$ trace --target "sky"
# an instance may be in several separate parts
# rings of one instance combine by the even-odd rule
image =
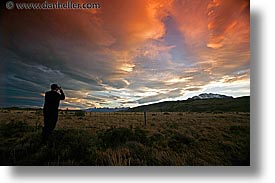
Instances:
[[[0,107],[42,107],[44,102],[44,93],[49,90],[52,83],[57,83],[62,87],[66,95],[66,100],[62,102],[61,107],[68,108],[120,107],[133,107],[162,101],[183,100],[201,93],[215,93],[229,95],[235,97],[250,95],[250,17],[249,0],[126,0],[99,0],[100,9],[64,10],[7,10],[1,7],[0,20]],[[77,2],[84,2],[84,0],[73,0]]]

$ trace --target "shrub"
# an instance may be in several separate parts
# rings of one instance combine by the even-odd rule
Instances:
[[[9,165],[13,164],[18,165],[88,165],[95,165],[96,156],[95,154],[96,150],[95,145],[96,141],[94,136],[91,135],[84,131],[70,130],[55,130],[51,136],[46,144],[41,144],[41,132],[30,133],[26,134],[21,138],[16,141],[11,145],[2,149],[1,165]]]
[[[80,110],[81,111],[76,111],[75,114],[75,116],[82,117],[86,116],[85,115],[85,112]]]
[[[15,137],[22,136],[24,133],[25,132],[31,131],[32,128],[25,123],[21,121],[15,121],[17,122],[13,122],[2,124],[1,125],[1,136],[8,137]]]
[[[136,128],[134,131],[133,138],[133,140],[139,142],[143,144],[146,144],[148,141],[147,135],[145,131],[140,128]]]
[[[173,150],[177,152],[181,151],[181,150],[194,142],[194,138],[192,136],[179,133],[176,133],[172,134],[168,142],[168,146]]]
[[[129,164],[132,166],[137,166],[146,165],[147,163],[146,159],[147,160],[151,155],[151,154],[150,150],[147,147],[142,144],[138,142],[132,141],[125,143],[125,147],[127,147],[129,149],[131,160]]]
[[[130,165],[131,158],[129,150],[130,149],[124,148],[110,149],[110,148],[105,151],[101,151],[97,152],[97,156],[96,163],[97,165],[110,166],[126,166]]]
[[[41,110],[37,110],[36,109],[35,114],[39,116],[42,115],[43,115],[43,111]]]
[[[147,140],[146,133],[141,129],[138,128],[134,130],[127,128],[113,128],[106,131],[100,132],[98,136],[99,140],[101,143],[101,147],[105,148],[109,148],[110,147],[115,148],[124,145],[126,142],[131,141],[135,141],[146,144]]]
[[[148,138],[148,146],[155,148],[160,148],[165,147],[163,148],[167,147],[167,140],[164,135],[158,132],[156,133],[155,133]]]
[[[244,126],[232,126],[231,125],[230,130],[231,133],[236,135],[249,134],[249,128],[248,128]]]
[[[117,147],[132,139],[133,135],[133,133],[131,129],[125,128],[114,128],[109,130],[101,132],[98,136],[101,141],[101,146],[105,148],[112,147],[112,148]]]

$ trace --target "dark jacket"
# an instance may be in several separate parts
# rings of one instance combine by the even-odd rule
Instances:
[[[58,107],[59,107],[60,100],[64,100],[65,98],[65,96],[62,90],[61,89],[60,94],[58,92],[54,91],[49,91],[45,93],[45,97],[44,108],[43,107],[44,112],[54,112],[58,111]]]

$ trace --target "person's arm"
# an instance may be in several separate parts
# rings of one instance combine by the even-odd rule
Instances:
[[[60,87],[59,91],[60,89],[60,95],[61,93],[60,97],[60,100],[65,100],[65,95],[62,89]]]

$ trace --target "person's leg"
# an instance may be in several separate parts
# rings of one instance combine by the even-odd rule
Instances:
[[[58,119],[58,113],[53,113],[51,117],[51,133],[53,131],[56,126]]]
[[[47,141],[49,136],[51,132],[51,127],[50,123],[51,125],[51,120],[49,114],[44,114],[44,126],[42,132],[42,141],[45,142]]]
[[[44,114],[44,126],[42,134],[42,138],[43,142],[47,141],[50,135],[54,129],[56,125],[58,118],[58,112],[49,112]]]

